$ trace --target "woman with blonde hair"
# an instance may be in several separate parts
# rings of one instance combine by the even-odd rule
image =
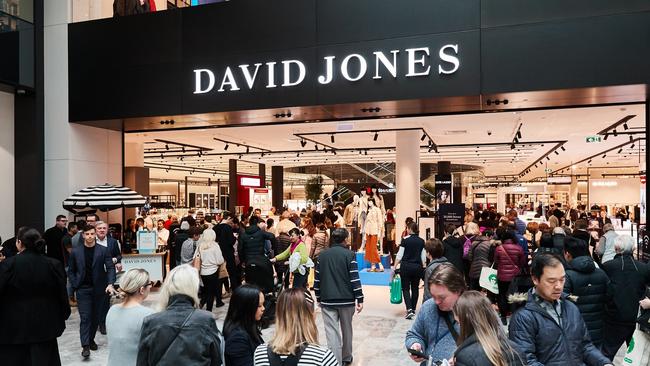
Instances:
[[[476,366],[521,366],[525,365],[519,354],[513,347],[504,331],[500,321],[489,300],[481,293],[477,291],[465,291],[458,299],[453,308],[454,317],[460,325],[460,334],[457,340],[458,347],[455,353],[455,366],[471,365]]]
[[[281,293],[278,299],[276,307],[276,330],[270,342],[262,344],[256,348],[254,356],[254,365],[258,366],[267,365],[299,364],[301,366],[337,366],[338,363],[332,351],[319,345],[318,336],[314,313],[314,301],[310,294],[302,288],[292,288]]]
[[[137,366],[154,365],[161,366],[172,365],[183,365],[204,366],[221,365],[223,358],[221,351],[221,336],[212,313],[197,309],[198,302],[199,276],[197,270],[189,265],[180,265],[169,272],[160,291],[159,312],[151,315],[144,319],[138,350]]]
[[[129,270],[121,276],[119,292],[124,297],[124,301],[120,304],[113,305],[109,310],[106,319],[109,353],[107,365],[123,366],[136,365],[141,328],[144,318],[154,313],[152,309],[142,306],[142,302],[146,299],[153,284],[150,280],[149,273],[143,269],[135,268]]]
[[[200,274],[203,284],[203,296],[200,308],[204,303],[206,306],[206,310],[211,312],[216,298],[216,307],[220,307],[225,305],[222,301],[221,287],[219,277],[219,267],[225,261],[220,248],[216,241],[216,234],[214,230],[206,228],[203,232],[198,242],[196,253],[194,255],[194,264]]]

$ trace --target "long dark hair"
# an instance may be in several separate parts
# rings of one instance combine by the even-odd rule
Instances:
[[[259,303],[259,296],[261,292],[259,288],[251,285],[242,285],[233,291],[225,321],[223,331],[225,337],[228,337],[232,331],[239,327],[243,328],[253,340],[260,344],[263,343],[261,335],[260,324],[256,321],[255,316]]]
[[[20,241],[23,247],[28,250],[36,250],[41,252],[44,250],[45,242],[42,238],[40,234],[36,229],[28,227],[20,227],[17,233],[16,239]]]

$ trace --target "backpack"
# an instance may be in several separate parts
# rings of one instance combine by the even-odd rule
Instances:
[[[468,259],[470,249],[471,249],[472,242],[473,236],[469,237],[469,238],[465,235],[464,234],[465,240],[465,241],[463,245],[463,259]]]

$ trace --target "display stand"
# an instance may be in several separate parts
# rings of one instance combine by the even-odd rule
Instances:
[[[164,264],[165,253],[149,253],[145,254],[123,254],[121,263],[123,267],[123,273],[131,269],[137,268],[146,270],[149,274],[150,280],[154,282],[164,280]]]
[[[356,252],[356,258],[359,271],[359,275],[362,285],[368,285],[389,286],[393,271],[390,265],[390,255],[381,255],[381,262],[385,269],[384,272],[367,272],[371,265],[372,264],[364,259],[365,252]]]

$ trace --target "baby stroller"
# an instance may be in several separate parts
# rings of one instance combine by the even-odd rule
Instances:
[[[263,256],[253,258],[247,262],[245,272],[245,279],[247,284],[251,284],[259,287],[265,296],[265,310],[261,320],[262,328],[269,328],[267,327],[275,321],[275,311],[277,298],[276,293],[276,289],[274,283],[274,273],[273,266],[267,257]]]

